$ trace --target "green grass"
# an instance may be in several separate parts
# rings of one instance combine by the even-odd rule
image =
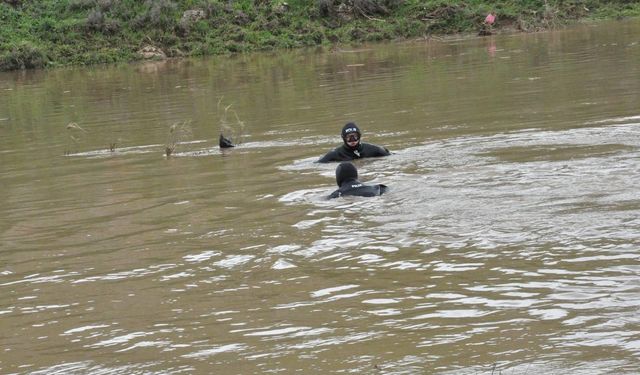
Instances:
[[[138,51],[148,45],[161,49],[169,57],[196,56],[345,43],[355,43],[465,32],[477,32],[489,10],[496,12],[498,20],[495,28],[507,27],[525,32],[561,26],[579,19],[633,17],[640,16],[640,3],[628,0],[604,1],[582,0],[459,1],[441,0],[228,0],[0,0],[0,70],[24,69],[66,65],[80,65],[138,60],[142,58]],[[185,15],[187,11],[193,11],[190,18]]]

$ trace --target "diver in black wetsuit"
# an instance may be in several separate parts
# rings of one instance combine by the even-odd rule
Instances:
[[[329,152],[317,161],[321,163],[325,163],[335,161],[345,161],[368,157],[378,157],[391,155],[390,153],[386,148],[368,143],[361,142],[361,134],[360,130],[355,123],[350,122],[343,127],[341,134],[344,144]]]
[[[372,185],[366,185],[358,181],[358,173],[354,164],[350,162],[341,162],[336,169],[336,180],[338,187],[340,188],[328,196],[329,199],[344,196],[358,196],[371,197],[381,195],[387,191],[387,186],[382,184]]]

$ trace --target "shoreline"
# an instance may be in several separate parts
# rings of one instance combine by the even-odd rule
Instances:
[[[223,1],[213,0],[180,1],[162,0],[141,2],[133,0],[77,0],[32,2],[13,0],[0,3],[0,71],[6,71],[134,62],[139,61],[240,54],[250,52],[289,50],[312,47],[341,48],[374,42],[440,39],[458,35],[462,36],[525,33],[558,29],[580,22],[640,17],[640,3],[627,4],[623,1],[578,1],[571,4],[527,1],[515,5],[509,2],[471,3],[444,3],[440,1],[396,0],[319,0],[310,5],[302,1],[264,0],[260,1],[240,0]],[[495,14],[495,23],[488,25],[485,16]]]

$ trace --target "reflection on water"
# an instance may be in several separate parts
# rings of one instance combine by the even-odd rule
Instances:
[[[1,338],[0,373],[60,374],[303,373],[471,374],[516,373],[634,374],[639,371],[640,243],[640,118],[639,25],[638,21],[587,26],[550,33],[372,46],[343,54],[309,51],[133,66],[0,74],[0,184],[0,315],[6,328]],[[389,185],[390,192],[380,197],[324,199],[334,188],[334,164],[316,164],[315,160],[339,141],[338,131],[346,120],[356,120],[364,130],[364,141],[386,145],[394,152],[389,158],[356,161],[363,181]],[[221,125],[220,100],[230,103],[245,125],[242,144],[223,153],[216,145]],[[172,158],[163,154],[168,127],[174,122],[191,120],[191,137],[180,141]],[[66,126],[72,121],[83,128],[71,137]]]

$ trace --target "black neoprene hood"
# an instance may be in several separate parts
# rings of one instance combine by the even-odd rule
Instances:
[[[357,169],[353,163],[349,162],[341,162],[336,169],[336,181],[338,186],[340,187],[344,181],[351,180],[357,180],[358,176]]]
[[[352,122],[348,122],[342,129],[341,133],[341,137],[345,140],[347,135],[354,132],[357,133],[359,138],[361,137],[361,132],[357,125]]]

